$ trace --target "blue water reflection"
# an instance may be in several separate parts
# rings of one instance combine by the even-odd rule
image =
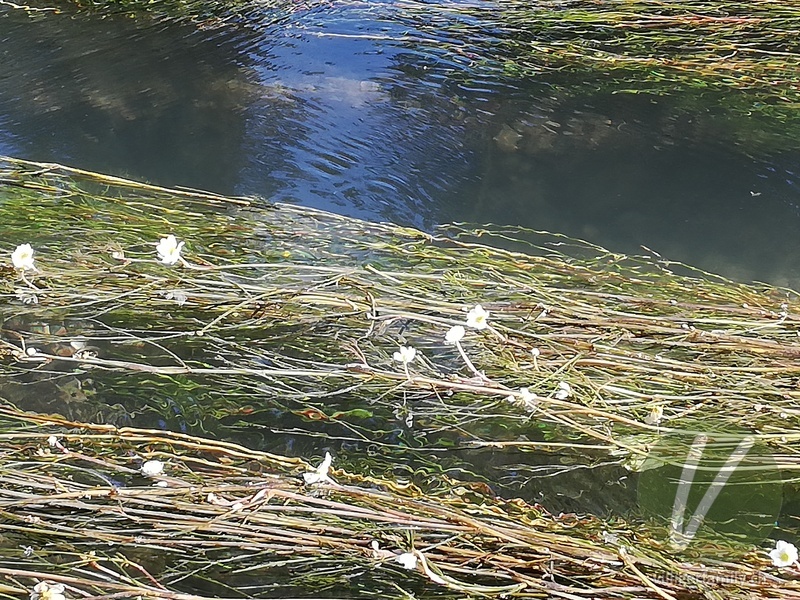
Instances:
[[[407,37],[396,24],[380,19],[380,11],[387,9],[376,3],[370,6],[352,7],[330,13],[316,12],[262,37],[258,46],[250,51],[249,60],[262,88],[263,97],[251,107],[248,125],[248,154],[253,158],[244,171],[240,191],[259,190],[265,171],[270,172],[275,188],[270,195],[273,199],[298,202],[370,219],[380,218],[428,228],[437,220],[439,199],[469,171],[470,155],[463,147],[464,125],[457,120],[463,112],[458,100],[443,94],[443,73],[433,70],[429,77],[421,66],[410,78],[402,72],[404,65],[412,64],[404,41]],[[275,120],[276,104],[295,114],[280,121]]]

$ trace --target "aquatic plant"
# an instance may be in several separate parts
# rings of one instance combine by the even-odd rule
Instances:
[[[798,549],[792,544],[782,540],[778,540],[775,547],[769,554],[774,566],[779,567],[785,567],[794,566],[798,561]]]
[[[181,260],[181,252],[185,242],[178,242],[174,235],[170,235],[161,239],[156,249],[160,263],[170,266],[174,265]]]
[[[14,268],[20,271],[31,270],[35,270],[34,257],[33,259],[34,251],[30,244],[21,244],[11,253],[11,262]]]
[[[800,92],[800,81],[795,67],[800,49],[794,32],[800,8],[796,4],[770,1],[724,3],[702,0],[678,3],[661,3],[615,0],[603,2],[543,2],[532,4],[515,0],[505,0],[489,7],[464,4],[432,6],[428,3],[405,0],[405,17],[417,28],[446,44],[448,34],[470,49],[470,61],[500,66],[513,76],[575,72],[597,75],[596,83],[605,87],[614,86],[618,91],[671,93],[687,88],[701,88],[707,91],[733,89],[757,91],[761,99],[771,104],[796,103]],[[487,30],[492,32],[494,43],[481,44]]]
[[[37,270],[23,289],[17,270],[6,266],[2,280],[0,453],[0,530],[9,542],[0,548],[6,593],[26,594],[41,582],[64,585],[67,596],[118,594],[171,598],[267,596],[349,590],[400,598],[407,592],[452,597],[487,595],[670,598],[800,597],[800,588],[763,543],[776,520],[760,490],[791,497],[800,461],[797,392],[800,313],[794,291],[732,282],[658,257],[629,257],[558,235],[503,228],[444,227],[434,235],[386,224],[368,223],[301,207],[162,188],[59,166],[4,158],[0,164],[0,230],[9,254],[22,242],[37,248]],[[723,467],[740,458],[749,483],[731,482],[741,497],[753,495],[762,514],[736,514],[742,523],[770,517],[769,529],[732,537],[709,526],[683,546],[671,538],[669,517],[640,513],[624,482],[648,477],[653,490],[667,479],[661,469],[693,467],[698,474],[723,472],[716,457],[689,460],[701,445],[716,448]],[[153,243],[167,231],[192,243],[179,268],[166,269],[153,258]],[[492,319],[482,331],[464,327],[478,304]],[[398,347],[418,349],[413,360],[394,360]],[[729,452],[728,445],[758,449],[744,459]]]
[[[669,97],[672,112],[687,115],[691,120],[713,126],[715,131],[751,152],[756,145],[767,151],[791,149],[800,137],[797,109],[800,98],[800,76],[796,67],[800,59],[800,46],[795,32],[800,13],[797,2],[720,2],[709,0],[664,3],[639,0],[526,2],[518,0],[503,0],[490,4],[454,3],[436,4],[415,0],[404,0],[399,16],[415,33],[414,46],[429,48],[448,62],[450,78],[468,82],[506,80],[539,84],[558,103],[569,106],[573,98],[582,109],[612,94],[646,95],[654,99]]]
[[[458,105],[464,101],[459,87],[476,88],[484,82],[525,82],[569,112],[590,106],[613,94],[645,95],[654,99],[670,97],[671,114],[681,114],[702,135],[708,128],[749,153],[757,146],[767,152],[794,149],[800,136],[797,108],[800,103],[799,47],[796,32],[800,9],[797,3],[762,0],[757,2],[698,0],[665,3],[634,0],[524,2],[520,0],[501,0],[489,3],[434,3],[415,0],[407,0],[364,10],[400,30],[392,40],[391,33],[381,32],[376,39],[394,44],[400,50],[397,68],[414,72],[414,61],[442,63],[442,74]],[[72,9],[58,3],[10,4],[5,8],[35,13],[42,19],[57,11],[91,11],[107,15],[120,12],[149,24],[152,20],[187,21],[201,30],[228,29],[264,31],[266,25],[340,8],[320,1],[305,2],[232,0],[213,3],[187,0],[76,0]],[[519,133],[506,126],[498,138],[505,147],[514,148]],[[329,35],[363,37],[370,34],[336,32]],[[590,120],[584,125],[590,130],[595,124]],[[414,52],[401,52],[405,46]]]

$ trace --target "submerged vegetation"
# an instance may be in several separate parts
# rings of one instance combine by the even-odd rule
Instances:
[[[568,2],[544,2],[532,6],[514,2],[499,2],[497,9],[502,28],[510,34],[500,48],[508,53],[507,69],[534,75],[555,71],[594,73],[617,92],[654,91],[668,93],[694,87],[709,90],[751,90],[766,103],[796,106],[800,96],[800,79],[795,67],[800,49],[795,32],[800,12],[800,5],[792,2],[719,2],[701,1],[679,3],[612,1],[596,3]]]
[[[519,242],[519,230],[446,227],[432,235],[392,225],[369,223],[303,208],[156,187],[61,167],[6,158],[0,166],[0,223],[7,257],[2,279],[1,502],[3,595],[18,596],[47,581],[36,593],[194,598],[309,594],[398,597],[580,597],[693,598],[800,597],[791,549],[766,537],[790,543],[800,455],[798,297],[789,290],[738,284],[660,259],[627,257],[560,236],[525,232],[533,244]],[[734,514],[710,511],[703,525],[675,523],[671,472],[694,461],[699,490],[735,491]],[[709,477],[741,464],[743,476],[713,483]],[[684,499],[692,511],[704,502],[693,491]]]
[[[457,3],[432,7],[429,3],[406,0],[403,4],[407,20],[426,37],[425,41],[445,50],[449,59],[462,65],[464,77],[470,78],[486,69],[516,81],[538,82],[553,89],[553,95],[584,99],[609,94],[642,94],[654,97],[667,97],[697,119],[717,121],[731,130],[727,136],[751,149],[756,145],[781,150],[793,147],[800,138],[797,111],[800,101],[800,44],[796,35],[800,6],[797,2],[720,2],[716,1],[662,2],[616,0],[597,2],[550,1],[534,3],[504,0],[490,6]]]
[[[426,45],[447,53],[448,64],[460,63],[469,73],[478,73],[484,68],[504,70],[511,77],[537,78],[543,75],[558,86],[558,73],[570,75],[563,84],[574,85],[576,73],[584,77],[582,84],[615,92],[671,94],[691,90],[723,93],[720,98],[750,112],[766,111],[787,117],[800,103],[800,77],[797,70],[800,48],[796,32],[800,14],[800,3],[767,0],[757,2],[693,0],[684,3],[618,0],[591,2],[559,0],[532,3],[515,0],[501,0],[490,4],[463,2],[433,4],[415,0],[405,0],[397,6],[396,18],[409,24],[409,36],[396,41]],[[235,0],[208,2],[161,0],[96,0],[89,2],[77,1],[79,7],[109,11],[122,10],[137,14],[165,14],[197,21],[204,26],[234,27],[293,12],[317,10],[326,4],[312,1],[296,4],[271,0],[266,4]],[[733,89],[743,93],[738,101],[723,95]],[[40,10],[44,7],[17,6],[26,10]],[[217,20],[206,21],[213,14]]]
[[[728,144],[740,146],[741,152],[755,154],[792,150],[800,139],[797,111],[800,101],[800,44],[796,35],[800,6],[796,1],[722,2],[703,0],[680,2],[623,1],[579,2],[560,0],[532,3],[518,1],[433,3],[414,0],[406,0],[376,9],[376,21],[387,21],[387,32],[373,35],[392,44],[399,52],[399,70],[422,73],[435,69],[456,101],[463,101],[463,89],[481,89],[485,83],[501,81],[544,90],[557,107],[580,108],[602,102],[608,95],[629,94],[655,99],[669,98],[669,104],[702,134],[711,129]],[[191,23],[203,31],[222,29],[253,32],[308,13],[311,23],[317,11],[335,10],[337,3],[233,0],[206,3],[193,0],[76,0],[73,6],[43,1],[34,5],[5,5],[30,12],[59,10],[98,12],[104,15],[121,13],[144,22],[159,19]],[[318,35],[368,37],[374,34],[319,30]],[[169,92],[169,82],[163,82],[164,91]]]

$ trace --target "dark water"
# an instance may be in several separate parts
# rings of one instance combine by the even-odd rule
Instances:
[[[800,271],[800,180],[793,169],[800,168],[797,152],[778,151],[730,133],[741,125],[716,112],[714,97],[689,109],[678,98],[563,92],[546,79],[520,81],[504,77],[491,63],[493,44],[501,34],[488,20],[432,10],[425,16],[389,0],[381,2],[308,4],[289,2],[263,10],[236,27],[221,28],[211,20],[200,28],[173,20],[46,13],[32,16],[5,8],[0,14],[0,152],[34,160],[53,161],[157,182],[293,202],[375,220],[386,220],[428,228],[447,221],[495,222],[563,232],[621,251],[637,252],[642,244],[667,257],[744,280],[757,279],[794,286]]]

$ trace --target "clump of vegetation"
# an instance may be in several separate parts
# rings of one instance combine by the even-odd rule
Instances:
[[[3,412],[0,439],[6,459],[1,470],[6,593],[20,593],[43,581],[68,594],[129,594],[175,598],[260,596],[356,586],[356,580],[391,597],[414,593],[535,597],[584,594],[646,598],[799,597],[785,553],[770,559],[769,529],[756,527],[783,493],[790,499],[798,464],[798,301],[794,291],[733,283],[665,260],[624,256],[560,236],[510,229],[443,228],[433,235],[392,225],[368,223],[299,207],[160,188],[87,172],[5,158],[0,166],[0,220],[7,258],[2,281]],[[757,492],[761,513],[736,517],[755,526],[735,536],[724,530],[725,514],[696,531],[689,543],[676,543],[674,515],[640,514],[633,496],[624,514],[601,507],[622,481],[693,463],[707,489],[723,488],[708,477],[742,462],[751,484],[731,480],[737,491]],[[575,490],[574,472],[589,473]],[[782,513],[780,523],[791,527],[792,514]],[[698,457],[707,444],[719,451]]]
[[[464,66],[460,76],[468,79],[498,77],[542,83],[554,96],[583,98],[613,94],[641,94],[666,97],[700,119],[712,117],[731,130],[727,136],[751,149],[757,145],[774,151],[793,148],[800,136],[796,115],[800,96],[800,76],[796,67],[800,58],[800,47],[795,32],[800,10],[796,3],[695,1],[675,3],[636,1],[580,2],[502,2],[493,7],[462,4],[436,6],[411,0],[404,2],[404,18],[419,34],[418,44],[429,44],[447,53],[450,62]]]

